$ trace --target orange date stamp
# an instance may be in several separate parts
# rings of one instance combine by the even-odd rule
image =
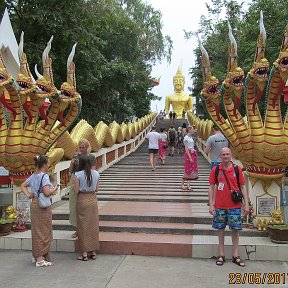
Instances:
[[[287,283],[288,285],[288,273],[229,273],[229,284],[234,285],[234,284],[238,285],[245,284],[254,284],[265,285],[263,284],[270,285],[283,285]]]

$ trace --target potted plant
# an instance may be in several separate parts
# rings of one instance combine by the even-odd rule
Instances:
[[[17,222],[17,212],[16,208],[12,206],[7,206],[9,207],[2,207],[1,212],[2,218],[0,218],[0,236],[4,236],[8,235],[11,231],[13,227]]]
[[[288,224],[277,224],[271,225],[273,224],[268,224],[267,227],[267,231],[269,234],[271,241],[277,243],[288,243]]]
[[[273,212],[272,210],[271,217],[272,217],[267,226],[267,231],[269,235],[272,242],[279,243],[288,243],[288,224],[284,224],[282,213],[280,210],[274,210]]]
[[[0,236],[5,236],[9,234],[10,233],[13,226],[13,224],[15,221],[15,219],[8,219],[0,218]]]

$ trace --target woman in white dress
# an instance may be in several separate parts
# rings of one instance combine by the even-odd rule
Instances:
[[[192,136],[193,132],[193,131],[192,127],[188,127],[187,130],[187,134],[184,138],[184,145],[185,149],[184,158],[184,173],[182,179],[182,187],[181,185],[182,190],[192,190],[190,186],[190,181],[198,179],[198,170],[197,153],[195,149],[194,148],[194,141]],[[187,181],[187,187],[185,187],[185,181]]]

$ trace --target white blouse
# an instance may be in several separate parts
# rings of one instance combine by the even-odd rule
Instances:
[[[160,133],[162,143],[163,142],[167,142],[167,134],[165,133]]]
[[[187,134],[184,138],[184,142],[187,141],[189,151],[190,149],[194,150],[194,141],[192,137],[193,136],[189,136]]]
[[[92,180],[92,182],[90,188],[87,184],[87,179],[84,171],[83,170],[75,173],[75,175],[79,181],[79,191],[84,192],[95,192],[96,188],[98,182],[100,177],[99,173],[95,170],[91,170]]]

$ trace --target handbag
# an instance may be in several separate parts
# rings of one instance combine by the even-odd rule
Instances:
[[[51,206],[52,202],[51,196],[48,196],[48,197],[41,191],[42,189],[42,183],[43,177],[47,174],[43,174],[41,178],[39,189],[38,188],[37,194],[40,208],[46,208],[50,206]]]
[[[232,190],[231,187],[230,183],[227,177],[225,172],[223,171],[225,170],[222,170],[227,183],[230,191],[231,191],[231,197],[233,202],[237,203],[242,202],[243,196],[243,194],[241,190]],[[239,182],[238,184],[239,188],[240,188]]]

